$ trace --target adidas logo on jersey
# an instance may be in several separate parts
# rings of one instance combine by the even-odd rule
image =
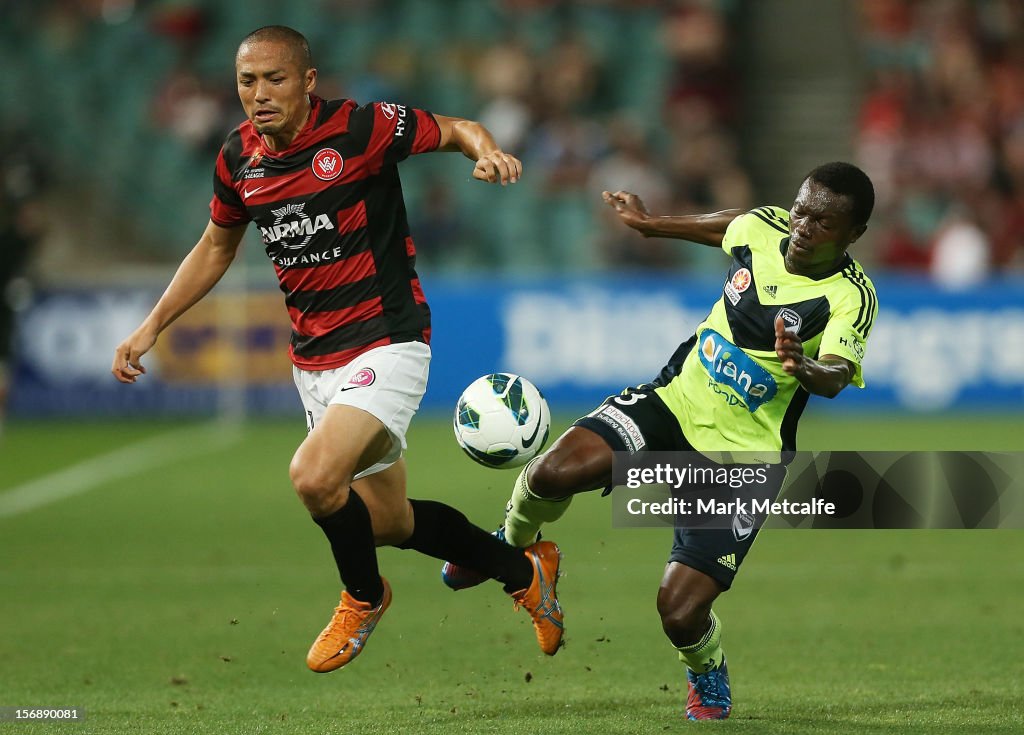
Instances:
[[[716,561],[720,564],[733,571],[737,570],[735,554],[731,553],[719,557]]]
[[[777,293],[778,287],[777,285],[766,285],[762,287],[764,292],[771,298],[775,298]]]

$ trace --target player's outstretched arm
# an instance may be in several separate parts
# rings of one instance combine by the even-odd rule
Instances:
[[[680,239],[715,247],[721,247],[728,225],[738,216],[743,214],[743,210],[737,209],[725,210],[714,213],[697,215],[661,216],[651,215],[638,195],[624,191],[609,192],[605,191],[602,195],[605,202],[614,209],[623,223],[639,232],[645,237],[658,237],[672,239]]]
[[[830,398],[834,397],[852,381],[856,368],[846,359],[836,355],[824,355],[817,360],[807,357],[803,351],[802,340],[794,333],[785,330],[785,323],[780,317],[775,320],[775,349],[785,371],[797,378],[803,387],[811,393]]]
[[[246,229],[245,225],[229,228],[220,227],[211,221],[196,245],[182,262],[169,285],[149,315],[138,328],[115,349],[112,372],[116,379],[123,383],[135,383],[138,376],[146,372],[141,362],[141,357],[152,348],[161,332],[177,318],[203,297],[223,276],[233,259]]]
[[[501,150],[488,130],[478,122],[465,119],[435,115],[435,119],[440,127],[440,141],[438,151],[459,151],[476,163],[472,174],[475,179],[504,185],[517,182],[522,174],[522,164],[519,159]]]

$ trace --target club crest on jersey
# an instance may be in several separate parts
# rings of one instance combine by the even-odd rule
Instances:
[[[752,413],[775,397],[778,389],[777,383],[770,373],[742,350],[713,329],[706,329],[702,334],[699,352],[699,358],[711,378],[711,387],[719,394],[730,400],[730,405],[734,405],[736,398],[720,390],[716,386],[723,385],[731,389],[741,404]]]
[[[746,268],[741,268],[734,273],[730,281],[727,282],[724,289],[725,294],[733,306],[737,305],[741,297],[740,295],[748,289],[752,281],[752,276],[750,271]]]
[[[344,167],[344,161],[340,154],[332,148],[324,148],[317,152],[312,161],[312,170],[315,176],[321,180],[326,181],[330,181],[340,176]]]
[[[776,318],[781,318],[785,326],[785,331],[799,334],[800,327],[802,326],[802,318],[795,310],[788,308],[783,308],[777,313]]]

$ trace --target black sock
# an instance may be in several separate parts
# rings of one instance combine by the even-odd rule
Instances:
[[[501,582],[509,593],[529,587],[533,578],[533,566],[520,549],[509,545],[469,522],[465,515],[453,507],[434,501],[410,500],[414,515],[414,532],[399,548],[415,550],[427,555],[478,571]]]
[[[350,595],[359,601],[377,604],[382,599],[384,591],[377,564],[376,549],[369,512],[361,498],[354,490],[350,489],[349,497],[345,506],[330,515],[313,519],[323,530],[329,541],[342,583]]]

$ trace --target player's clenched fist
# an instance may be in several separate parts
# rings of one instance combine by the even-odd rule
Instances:
[[[476,162],[473,172],[473,178],[480,180],[505,185],[509,183],[516,183],[522,174],[522,162],[515,157],[500,150],[496,150],[481,156]]]
[[[140,361],[142,356],[152,348],[156,341],[156,337],[150,333],[138,330],[116,347],[111,371],[117,380],[123,383],[134,383],[139,375],[145,374],[146,370]]]
[[[775,348],[777,355],[782,362],[782,366],[788,375],[797,375],[803,366],[805,357],[802,345],[802,341],[795,333],[786,331],[784,319],[777,317],[775,321]]]
[[[604,190],[602,196],[603,200],[613,208],[621,219],[626,225],[639,230],[650,217],[648,210],[638,195],[624,191],[617,191],[613,193]]]

